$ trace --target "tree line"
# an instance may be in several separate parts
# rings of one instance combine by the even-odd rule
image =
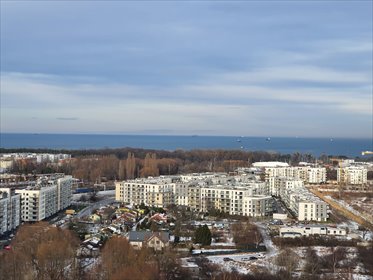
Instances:
[[[239,167],[248,167],[252,162],[265,161],[281,161],[295,164],[301,161],[306,161],[311,162],[315,160],[312,155],[296,153],[292,154],[283,154],[260,151],[222,150],[192,150],[188,151],[182,150],[170,151],[126,148],[120,149],[78,150],[15,149],[0,149],[0,152],[26,152],[68,153],[72,155],[72,159],[63,161],[62,163],[44,163],[38,164],[28,160],[21,160],[15,162],[12,172],[17,173],[45,173],[60,172],[71,175],[79,179],[91,182],[100,182],[103,180],[120,180],[162,175],[173,175],[183,173],[206,172],[230,172]]]

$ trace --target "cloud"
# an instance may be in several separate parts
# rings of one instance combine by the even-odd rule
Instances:
[[[334,131],[333,137],[346,133],[344,127],[338,123],[358,122],[354,129],[358,135],[366,135],[371,124],[372,102],[371,87],[363,75],[357,74],[345,84],[351,83],[350,87],[309,87],[300,85],[284,87],[262,85],[263,81],[269,85],[285,78],[281,72],[278,77],[273,74],[278,72],[269,70],[267,79],[264,71],[260,72],[262,79],[257,85],[249,78],[251,73],[228,73],[207,79],[203,83],[164,87],[137,86],[122,84],[63,82],[63,77],[46,77],[46,83],[41,79],[44,75],[29,76],[25,73],[3,73],[2,84],[2,126],[5,131],[17,127],[22,131],[32,124],[21,128],[17,122],[21,122],[22,116],[31,115],[39,118],[33,125],[45,132],[51,131],[80,132],[95,132],[122,131],[122,133],[181,134],[202,134],[197,131],[203,131],[207,134],[240,135],[274,135],[287,135],[296,131],[298,136],[320,134],[326,126],[334,125],[329,131]],[[66,112],[75,117],[54,117],[59,123],[54,123],[49,119],[56,115],[66,115]],[[335,71],[334,79],[328,78],[329,82],[341,79],[342,73]],[[61,121],[65,121],[70,124],[63,127]],[[306,67],[304,71],[319,70]],[[72,125],[72,120],[80,120]],[[321,82],[325,80],[322,76]]]
[[[228,104],[232,109],[236,105],[260,105],[266,103],[270,104],[307,105],[313,104],[331,109],[360,114],[371,114],[371,82],[365,73],[347,73],[312,67],[284,68],[283,72],[280,68],[268,69],[250,72],[229,73],[209,78],[205,81],[198,84],[189,84],[172,87],[155,87],[120,84],[67,83],[63,83],[63,78],[47,77],[45,82],[39,79],[46,75],[31,75],[16,73],[3,73],[2,94],[3,107],[28,107],[33,106],[37,108],[67,106],[74,108],[84,106],[109,107],[116,103],[122,103],[125,107],[142,102],[149,102],[178,104],[182,102],[193,104]],[[283,86],[275,85],[280,81],[299,81],[307,80],[317,83],[318,87],[299,84]],[[335,87],[319,87],[324,83],[340,84]]]
[[[141,132],[172,134],[197,134],[199,130],[209,134],[287,135],[291,134],[321,136],[328,133],[345,136],[356,135],[370,136],[372,124],[372,42],[371,33],[372,3],[342,3],[337,6],[332,2],[298,3],[259,3],[249,1],[230,3],[190,2],[176,3],[135,3],[130,2],[92,3],[79,2],[35,3],[2,3],[1,15],[1,129],[8,131],[23,131],[30,129],[42,131],[89,132]]]

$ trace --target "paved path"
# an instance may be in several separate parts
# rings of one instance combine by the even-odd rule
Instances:
[[[103,199],[105,200],[98,201],[88,206],[80,211],[75,217],[78,218],[82,218],[86,216],[91,215],[92,211],[97,209],[103,206],[113,203],[116,200],[113,198],[109,198],[107,199]]]
[[[263,242],[266,247],[267,251],[266,253],[268,257],[270,257],[277,254],[278,253],[278,249],[277,248],[273,243],[270,237],[267,232],[266,227],[266,225],[260,222],[256,222],[255,224],[258,228],[263,239]]]

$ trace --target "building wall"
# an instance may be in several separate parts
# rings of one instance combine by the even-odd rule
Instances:
[[[301,180],[306,183],[314,184],[317,183],[317,184],[321,183],[326,182],[326,169],[324,168],[305,166],[300,166],[296,167],[283,167],[265,168],[265,177],[268,182],[270,177],[283,177],[292,178],[297,180]]]
[[[299,208],[298,213],[298,220],[301,221],[326,221],[327,219],[327,204],[323,202],[318,202],[320,203],[314,202],[300,202],[298,205]]]
[[[18,227],[20,223],[20,195],[16,194],[9,188],[0,188],[0,235],[6,232],[14,229]]]
[[[147,247],[152,248],[157,251],[162,251],[166,246],[166,245],[163,241],[158,238],[158,236],[154,236],[145,243],[147,243]]]
[[[5,233],[8,229],[7,227],[8,215],[8,209],[9,199],[8,197],[4,195],[4,197],[0,192],[0,235]]]
[[[281,227],[280,230],[280,236],[285,237],[305,236],[316,235],[323,235],[340,236],[344,236],[347,234],[346,229],[340,228],[331,227],[323,226],[305,226],[303,227]]]
[[[20,194],[21,214],[21,221],[40,221],[71,205],[72,190],[71,192],[72,176],[63,176],[65,177],[49,180],[47,185],[37,185],[29,189],[16,190],[16,193]]]
[[[357,167],[353,167],[338,168],[337,171],[337,179],[338,183],[343,183],[353,185],[359,185],[366,184],[367,182],[367,169],[364,167]]]
[[[178,182],[167,180],[163,176],[162,178],[140,179],[116,183],[116,200],[136,205],[143,203],[150,206],[163,207],[173,204],[188,206],[196,211],[206,212],[213,208],[234,215],[243,215],[243,198],[255,196],[268,196],[270,192],[267,184],[263,182],[241,181],[235,185],[214,185],[213,182],[221,182],[227,184],[228,180],[226,176],[219,179],[216,174],[208,174],[205,176],[198,174],[199,175],[185,176]],[[260,208],[265,212],[256,215],[262,216],[267,215],[269,205],[267,201],[268,197],[264,200],[266,205]],[[202,182],[195,178],[203,178]],[[192,182],[185,182],[189,179]]]
[[[272,201],[273,201],[271,196],[259,196],[255,197],[244,197],[243,202],[243,215],[247,216],[258,217],[267,216],[271,214],[272,212]]]

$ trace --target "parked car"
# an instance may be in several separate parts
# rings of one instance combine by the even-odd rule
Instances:
[[[244,261],[249,261],[249,258],[245,257],[240,260]]]
[[[251,255],[250,260],[257,260],[259,258],[252,256]]]
[[[226,257],[222,259],[225,261],[233,261],[233,259]]]

